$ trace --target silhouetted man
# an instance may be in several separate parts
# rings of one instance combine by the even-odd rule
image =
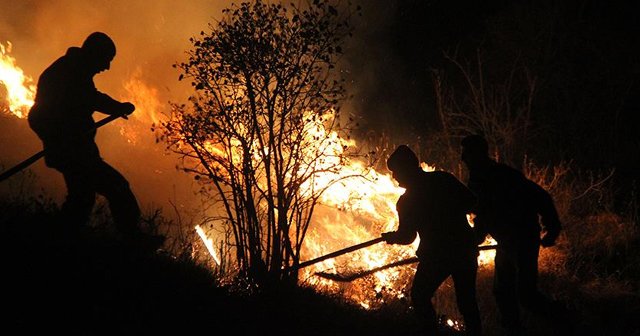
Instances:
[[[420,261],[412,283],[411,294],[412,303],[419,318],[424,320],[428,335],[437,334],[437,319],[431,300],[436,291],[450,275],[454,283],[458,308],[463,316],[468,335],[480,335],[482,328],[476,298],[476,279],[478,250],[471,227],[468,223],[466,214],[470,212],[476,201],[475,196],[466,186],[452,175],[443,171],[426,172],[421,169],[416,155],[409,147],[402,145],[397,148],[387,160],[387,165],[393,174],[394,179],[406,190],[397,203],[397,210],[399,218],[399,225],[397,231],[383,233],[382,237],[390,244],[411,244],[418,234],[421,240],[416,254]]]
[[[130,102],[120,102],[97,90],[93,81],[94,75],[109,69],[116,52],[115,43],[103,32],[94,32],[87,37],[81,47],[70,47],[65,54],[50,65],[39,77],[35,102],[28,116],[29,124],[43,143],[46,165],[62,172],[67,189],[67,194],[62,209],[64,224],[75,230],[86,224],[94,206],[96,193],[104,196],[108,201],[115,224],[125,240],[138,243],[150,243],[160,246],[163,237],[145,236],[139,228],[140,208],[127,180],[121,174],[102,159],[95,141],[96,130],[92,114],[96,111],[111,115],[125,116],[131,114],[135,108]]]
[[[561,224],[552,197],[540,186],[527,178],[519,171],[489,158],[487,141],[481,136],[471,135],[462,140],[462,160],[469,170],[468,187],[477,194],[479,200],[474,219],[474,227],[479,242],[485,239],[486,234],[490,234],[498,243],[495,259],[494,294],[501,316],[503,326],[516,335],[521,328],[520,313],[520,303],[532,311],[549,317],[553,312],[551,301],[542,294],[537,288],[539,246],[549,247],[554,245],[561,229]]]

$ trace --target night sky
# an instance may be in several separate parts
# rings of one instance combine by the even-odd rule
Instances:
[[[365,1],[361,26],[364,50],[351,58],[355,78],[361,79],[356,90],[356,109],[361,113],[366,130],[381,130],[400,142],[413,143],[418,138],[426,138],[440,127],[435,113],[431,69],[452,70],[450,63],[443,58],[443,51],[456,52],[459,58],[473,61],[478,48],[482,48],[486,77],[499,74],[517,56],[538,79],[532,117],[538,135],[527,146],[527,156],[541,164],[556,164],[560,162],[572,162],[579,169],[602,171],[615,169],[618,186],[628,192],[640,173],[640,138],[637,131],[640,112],[640,30],[636,15],[640,10],[639,2],[563,1],[418,1]],[[458,82],[455,88],[459,91],[464,90],[464,83]]]
[[[461,55],[467,55],[480,45],[498,54],[509,47],[523,47],[537,41],[523,39],[530,34],[535,34],[538,27],[528,27],[545,20],[553,21],[555,31],[549,44],[554,44],[555,54],[548,57],[557,61],[556,67],[576,68],[586,72],[584,77],[592,77],[593,82],[622,79],[626,74],[630,92],[626,95],[627,105],[634,105],[632,90],[637,89],[637,75],[640,70],[640,29],[635,16],[639,7],[636,2],[605,4],[595,1],[564,1],[564,5],[550,5],[551,1],[532,2],[490,1],[424,1],[405,0],[401,1],[367,1],[363,6],[363,16],[355,37],[364,41],[365,52],[354,54],[351,59],[355,74],[373,73],[375,80],[370,81],[366,75],[354,76],[367,78],[359,84],[366,87],[360,95],[361,111],[372,118],[371,123],[384,125],[386,121],[378,122],[373,121],[392,114],[394,120],[396,115],[418,118],[418,124],[411,122],[414,127],[430,127],[435,122],[431,89],[430,69],[444,66],[442,51],[458,48]],[[495,25],[501,26],[505,31],[496,32]],[[573,78],[560,78],[559,81],[569,81]],[[597,72],[606,65],[608,71]]]

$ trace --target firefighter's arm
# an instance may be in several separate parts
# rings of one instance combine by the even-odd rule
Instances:
[[[486,206],[487,199],[479,197],[478,191],[481,190],[480,183],[472,176],[467,183],[467,186],[473,195],[473,204],[467,214],[469,215],[473,224],[473,232],[477,243],[480,244],[484,242],[488,233],[487,225]]]
[[[106,114],[113,115],[119,115],[126,119],[129,114],[134,113],[135,107],[132,103],[128,102],[120,102],[112,98],[108,95],[98,91],[96,91],[94,98],[94,110],[99,111]]]
[[[399,223],[398,230],[389,232],[382,233],[381,236],[388,244],[399,244],[406,245],[412,243],[415,239],[417,235],[417,221],[419,217],[412,214],[411,210],[402,205],[402,201],[399,201],[397,208]]]
[[[476,243],[479,245],[483,243],[486,239],[488,233],[487,226],[484,216],[478,214],[477,207],[471,215],[473,219],[473,231]]]
[[[471,206],[468,207],[466,211],[468,217],[473,225],[473,231],[476,243],[481,245],[486,239],[488,232],[486,220],[486,215],[482,214],[486,211],[483,210],[484,205],[476,195],[474,192],[469,191],[472,195],[472,201],[470,202]]]
[[[412,243],[415,239],[417,234],[415,231],[411,232],[407,231],[403,231],[397,230],[399,231],[393,231],[382,233],[381,236],[387,243],[392,244],[399,244],[406,245]]]
[[[535,200],[541,220],[542,231],[541,244],[544,247],[549,247],[554,245],[560,233],[562,227],[556,207],[551,195],[547,191],[537,184],[531,181],[530,186],[533,190],[535,196],[536,194]]]
[[[561,229],[561,223],[555,207],[552,203],[541,215],[542,229],[541,245],[544,247],[549,247],[554,245],[560,233]]]
[[[465,213],[471,213],[474,209],[478,207],[478,200],[477,196],[470,188],[465,185],[452,175],[451,176],[452,180],[450,193],[451,191],[460,206],[461,206]]]

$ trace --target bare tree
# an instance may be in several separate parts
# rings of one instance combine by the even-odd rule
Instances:
[[[326,1],[315,1],[298,5],[268,4],[258,0],[234,5],[223,11],[224,18],[215,25],[210,25],[211,31],[191,40],[194,47],[189,53],[189,61],[175,65],[183,72],[179,79],[190,79],[195,90],[189,106],[174,104],[170,117],[163,125],[162,138],[171,150],[183,156],[181,169],[194,175],[202,184],[201,192],[215,202],[219,211],[212,217],[217,225],[230,228],[239,270],[251,279],[259,281],[287,278],[295,280],[297,274],[289,275],[286,268],[299,263],[301,247],[309,226],[314,209],[322,193],[333,183],[346,177],[340,174],[340,167],[357,154],[348,144],[349,122],[340,116],[339,104],[348,97],[336,65],[342,53],[341,43],[353,32],[350,26],[350,6],[335,6]]]
[[[537,79],[535,75],[531,74],[527,67],[516,59],[510,64],[504,65],[505,71],[500,75],[486,73],[481,52],[478,48],[474,61],[462,61],[454,54],[445,53],[445,57],[453,66],[453,70],[448,73],[442,70],[433,70],[433,77],[437,111],[441,124],[441,139],[449,157],[458,157],[458,140],[464,135],[482,132],[495,150],[494,156],[501,161],[518,166],[522,164],[527,143],[531,136],[531,114]],[[453,84],[451,77],[460,77],[459,85]]]

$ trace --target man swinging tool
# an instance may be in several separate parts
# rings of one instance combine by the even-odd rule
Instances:
[[[402,145],[397,148],[387,160],[387,165],[395,180],[406,190],[397,203],[399,225],[397,231],[382,233],[382,237],[390,244],[411,244],[419,233],[420,243],[416,252],[419,262],[413,281],[411,292],[411,299],[419,321],[424,322],[427,335],[434,335],[438,334],[436,314],[431,300],[436,291],[447,277],[451,276],[454,283],[458,308],[463,316],[467,335],[482,335],[480,314],[476,300],[476,278],[478,249],[472,229],[466,219],[466,214],[470,212],[476,201],[475,195],[462,183],[451,174],[442,171],[424,172],[420,167],[418,157],[408,146]]]
[[[87,37],[81,47],[70,47],[65,54],[50,65],[39,77],[35,102],[28,115],[29,125],[43,143],[45,164],[63,174],[67,190],[67,195],[61,210],[63,225],[72,230],[80,229],[88,220],[94,205],[96,194],[103,195],[107,199],[116,226],[125,241],[151,248],[158,248],[164,241],[163,237],[145,235],[139,227],[140,209],[137,200],[124,176],[102,159],[95,141],[96,125],[92,116],[95,111],[125,117],[136,109],[131,102],[120,102],[97,90],[93,81],[95,75],[110,68],[110,64],[116,53],[115,45],[111,38],[102,32],[94,32]]]

